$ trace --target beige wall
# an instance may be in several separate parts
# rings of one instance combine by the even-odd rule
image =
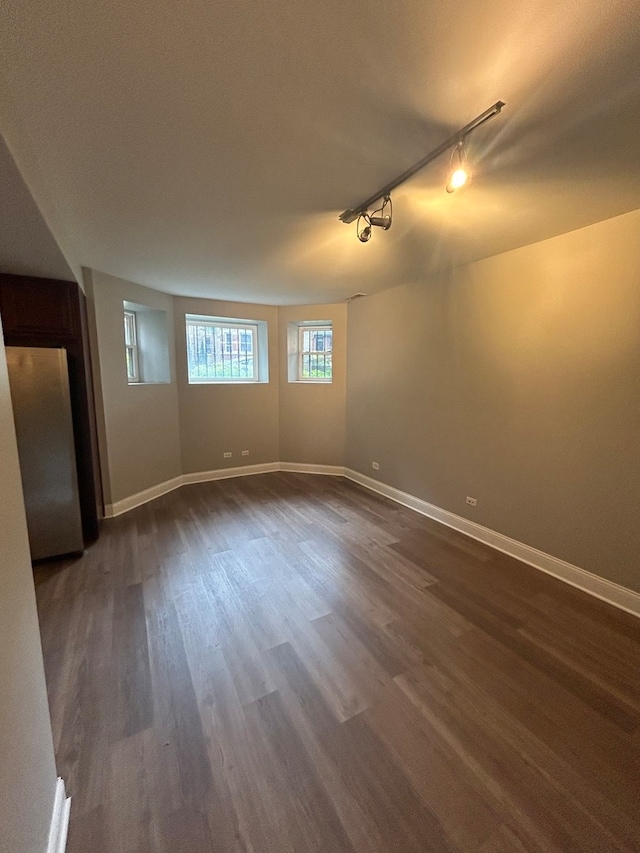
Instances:
[[[85,287],[91,314],[92,351],[103,483],[106,503],[112,503],[178,476],[181,472],[180,437],[173,329],[173,297],[100,272],[85,270]],[[171,382],[166,384],[128,385],[127,380],[123,331],[123,300],[130,301],[167,312],[167,323]]]
[[[85,286],[88,294],[105,500],[108,505],[183,474],[256,464],[283,461],[344,465],[346,365],[346,305],[281,307],[174,297],[92,270],[84,270]],[[262,321],[268,324],[269,382],[242,384],[188,384],[187,373],[185,314],[196,314]],[[124,300],[167,311],[170,322],[169,332],[172,379],[171,385],[128,386],[126,378],[122,313]],[[287,377],[286,335],[287,323],[303,319],[331,319],[335,331],[334,382],[326,385],[290,384]],[[224,452],[232,452],[231,458],[225,459]]]
[[[278,379],[278,335],[277,308],[269,306],[175,297],[174,303],[180,421],[183,473],[189,473],[278,461],[279,442]],[[263,321],[268,321],[269,383],[211,384],[189,385],[187,375],[185,317],[186,313]],[[249,450],[249,457],[241,457],[241,450]],[[231,459],[223,459],[224,452],[232,452]]]
[[[437,505],[633,589],[640,590],[640,527],[636,518],[640,501],[640,210],[547,241],[484,260],[440,278],[404,286],[352,303],[349,309],[349,343],[347,405],[347,465]],[[465,505],[466,495],[478,498],[477,509]],[[371,460],[381,463],[379,473],[372,471]]]
[[[346,355],[347,350],[346,331],[347,305],[343,304],[282,307],[278,309],[280,348],[280,461],[344,466],[345,435]],[[289,382],[287,359],[287,336],[288,324],[306,320],[326,320],[333,323],[333,381],[329,383],[301,383]]]
[[[0,853],[45,853],[52,814],[56,782],[52,734],[47,699],[33,581],[3,340],[0,329],[0,745]]]

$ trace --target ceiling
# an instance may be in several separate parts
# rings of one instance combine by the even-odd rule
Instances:
[[[371,293],[589,224],[640,207],[640,174],[637,142],[640,131],[640,5],[634,0],[401,0],[397,4],[363,0],[187,0],[181,4],[164,0],[0,0],[0,130],[50,230],[74,270],[87,266],[172,293],[277,304],[336,301],[358,291]],[[337,214],[361,201],[500,98],[506,109],[469,139],[476,175],[471,187],[449,196],[445,191],[447,157],[435,163],[394,193],[394,226],[386,233],[376,230],[366,246],[356,240],[355,225],[339,223]],[[34,254],[51,250],[35,240]]]
[[[73,280],[74,276],[27,187],[4,142],[0,137],[0,226],[0,272],[23,275]]]

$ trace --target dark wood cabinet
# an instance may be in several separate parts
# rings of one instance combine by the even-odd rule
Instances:
[[[72,342],[80,335],[78,304],[78,285],[74,282],[7,276],[3,276],[0,293],[0,302],[4,329],[13,336],[32,337],[52,336],[58,341]]]
[[[80,504],[85,545],[97,539],[101,512],[101,493],[92,381],[87,325],[86,302],[84,294],[76,282],[0,274],[0,310],[6,346],[63,347],[67,352]]]

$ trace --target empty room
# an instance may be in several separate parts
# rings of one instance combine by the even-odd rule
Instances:
[[[640,824],[640,6],[630,0],[490,0],[373,2],[97,0],[5,0],[0,11],[0,853],[639,853]]]

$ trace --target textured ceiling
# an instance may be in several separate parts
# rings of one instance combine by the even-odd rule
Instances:
[[[68,261],[175,293],[275,303],[334,301],[357,291],[373,292],[563,232],[640,207],[640,173],[637,141],[640,130],[640,4],[633,0],[485,0],[376,2],[363,0],[188,0],[182,4],[163,0],[0,0],[0,127],[30,189]],[[337,218],[499,98],[507,102],[505,110],[470,138],[477,176],[470,187],[451,196],[444,192],[446,157],[394,193],[394,225],[363,246]]]
[[[6,146],[0,137],[0,225],[0,272],[23,275],[73,280],[74,275],[46,224]]]

